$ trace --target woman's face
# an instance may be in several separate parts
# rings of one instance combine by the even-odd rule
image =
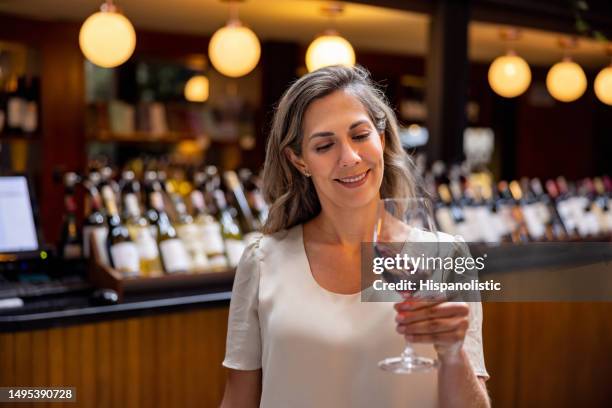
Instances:
[[[325,208],[329,205],[347,209],[363,207],[378,199],[383,176],[384,163],[383,159],[384,135],[378,133],[365,108],[356,97],[345,91],[336,91],[311,103],[304,114],[303,122],[302,157],[297,157],[291,153],[292,160],[297,167],[310,173],[322,207]]]

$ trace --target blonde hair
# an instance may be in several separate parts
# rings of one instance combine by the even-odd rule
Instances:
[[[313,218],[321,212],[321,206],[313,182],[297,170],[284,153],[284,149],[289,147],[300,157],[303,136],[302,121],[308,106],[315,100],[326,96],[335,91],[342,90],[358,98],[365,108],[378,132],[384,132],[385,144],[383,155],[384,161],[384,172],[380,192],[381,198],[402,197],[414,197],[416,193],[416,183],[413,163],[401,145],[396,117],[386,100],[384,93],[373,83],[367,70],[362,67],[331,66],[317,70],[302,77],[292,84],[282,97],[276,109],[266,147],[266,155],[263,173],[263,192],[265,200],[270,206],[269,215],[262,231],[267,234],[290,228]]]

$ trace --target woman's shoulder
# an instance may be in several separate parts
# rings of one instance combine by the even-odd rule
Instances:
[[[279,251],[285,251],[287,245],[291,245],[300,239],[302,225],[298,223],[298,225],[272,233],[258,233],[254,234],[246,250],[253,252],[260,259],[264,258],[266,254]]]

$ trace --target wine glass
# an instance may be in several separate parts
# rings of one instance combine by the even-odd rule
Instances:
[[[412,198],[408,199],[384,199],[379,202],[376,225],[373,238],[374,256],[395,258],[397,254],[407,260],[399,268],[385,269],[382,273],[382,278],[388,283],[399,283],[400,281],[413,282],[415,290],[403,290],[397,292],[405,299],[424,296],[423,292],[419,293],[420,282],[431,278],[434,271],[432,266],[422,262],[414,262],[413,260],[420,257],[437,257],[439,253],[439,237],[434,223],[431,201],[421,198]],[[406,347],[400,356],[387,358],[377,363],[381,369],[395,373],[402,374],[427,371],[437,368],[437,361],[427,357],[417,355],[410,343],[406,341]]]

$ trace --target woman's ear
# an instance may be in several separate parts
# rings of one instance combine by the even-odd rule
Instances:
[[[287,147],[286,147],[283,152],[289,161],[303,174],[309,174],[306,164],[304,162],[301,157],[296,154],[291,148]]]
[[[384,151],[385,143],[385,133],[384,131],[379,134],[381,140],[381,144]]]

